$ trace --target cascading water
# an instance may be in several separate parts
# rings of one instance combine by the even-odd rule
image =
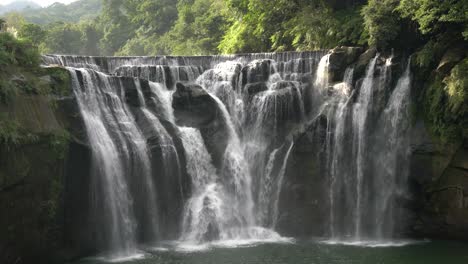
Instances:
[[[205,146],[200,131],[195,128],[183,127],[179,129],[188,160],[187,161],[187,169],[192,178],[192,189],[193,195],[186,204],[183,218],[182,241],[195,245],[201,241],[209,241],[214,239],[225,226],[232,212],[226,207],[225,200],[219,181],[216,170],[212,164],[211,156]]]
[[[374,236],[380,239],[388,239],[394,233],[395,225],[395,221],[399,219],[398,210],[395,203],[398,196],[403,197],[406,195],[405,183],[407,179],[409,154],[409,138],[408,133],[410,125],[410,89],[411,82],[410,65],[410,61],[408,61],[405,71],[398,81],[379,120],[378,127],[379,131],[375,140],[381,144],[375,144],[376,148],[381,148],[387,151],[381,151],[375,148],[372,152],[377,154],[374,160],[374,190],[380,190],[374,201],[374,225],[375,227]]]
[[[372,91],[374,80],[375,65],[379,55],[376,55],[369,63],[365,78],[360,88],[357,101],[353,106],[353,137],[354,135],[353,143],[353,147],[356,151],[356,204],[354,220],[355,239],[359,240],[361,236],[363,200],[363,184],[364,172],[367,153],[367,129],[368,117],[372,102]]]
[[[145,141],[132,116],[123,98],[123,85],[120,81],[92,70],[82,69],[70,69],[73,82],[73,88],[87,132],[89,142],[92,152],[92,195],[91,199],[93,211],[92,216],[95,226],[97,235],[96,239],[102,249],[110,251],[112,257],[117,257],[121,254],[128,255],[136,252],[137,226],[137,219],[142,224],[145,231],[145,240],[155,240],[157,235],[157,211],[154,184],[151,177],[151,166]],[[135,201],[145,203],[139,210],[135,210],[132,205]],[[132,189],[140,192],[138,196],[134,195],[132,200]]]
[[[391,59],[387,59],[380,67],[379,74],[376,78],[377,61],[381,58],[377,54],[368,64],[365,76],[359,88],[352,90],[353,84],[353,69],[349,68],[345,71],[343,82],[336,84],[332,86],[332,96],[324,99],[321,113],[326,116],[326,138],[324,142],[326,167],[330,180],[329,201],[330,205],[329,226],[330,237],[332,242],[342,241],[346,243],[375,243],[373,241],[386,241],[393,238],[393,223],[397,217],[394,213],[396,197],[404,195],[402,191],[406,183],[404,176],[407,170],[406,163],[408,141],[405,133],[408,129],[410,78],[409,65],[399,80],[385,108],[380,112],[378,102],[372,102],[377,95],[380,101],[390,83],[389,79],[390,73]],[[324,74],[316,73],[317,79]],[[352,130],[347,129],[351,125]]]
[[[369,61],[364,78],[359,80],[352,66],[346,68],[342,82],[334,82],[332,55],[322,52],[276,53],[225,56],[175,57],[137,57],[109,58],[48,55],[43,58],[46,63],[68,66],[72,76],[74,93],[81,112],[93,156],[92,178],[93,198],[92,229],[100,243],[98,250],[117,252],[118,256],[136,253],[140,244],[153,245],[165,239],[178,239],[175,245],[182,249],[196,249],[212,245],[234,245],[263,241],[287,241],[276,232],[284,213],[280,202],[289,164],[297,148],[295,135],[311,124],[317,127],[324,125],[325,137],[316,132],[311,136],[323,141],[323,150],[320,150],[324,175],[328,176],[329,235],[332,241],[386,240],[392,238],[396,218],[395,199],[404,192],[407,148],[406,134],[408,114],[410,75],[408,67],[389,96],[392,60],[383,61],[379,54]],[[184,98],[184,109],[179,109],[180,98]]]

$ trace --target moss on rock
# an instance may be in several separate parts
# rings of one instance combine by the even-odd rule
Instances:
[[[435,135],[442,138],[444,142],[455,141],[461,141],[467,138],[468,121],[466,117],[468,112],[468,78],[466,74],[468,67],[468,58],[464,60],[451,69],[450,75],[446,76],[437,73],[433,78],[424,94],[423,105],[425,110],[425,117],[429,122],[431,130]]]

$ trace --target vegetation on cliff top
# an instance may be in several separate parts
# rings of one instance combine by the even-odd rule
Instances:
[[[468,2],[460,0],[337,0],[333,1],[315,0],[146,0],[81,0],[74,4],[79,14],[77,4],[95,5],[94,10],[101,10],[95,18],[82,19],[77,23],[71,23],[68,18],[41,21],[34,24],[30,16],[17,13],[6,14],[6,22],[16,30],[19,39],[38,47],[41,53],[104,55],[190,55],[297,50],[308,50],[346,45],[375,46],[386,53],[393,49],[411,53],[416,52],[415,60],[420,82],[425,89],[421,111],[430,122],[433,131],[440,136],[451,138],[456,134],[463,135],[464,125],[459,125],[460,118],[464,120],[466,97],[460,96],[466,88],[462,66],[433,74],[444,54],[455,46],[467,46],[468,36]],[[46,10],[65,10],[71,6],[55,5]]]
[[[17,39],[8,33],[0,33],[0,145],[8,148],[38,142],[42,135],[34,133],[23,127],[21,123],[16,120],[14,115],[8,110],[15,97],[21,95],[38,95],[47,96],[51,95],[64,96],[69,95],[70,91],[70,77],[67,70],[60,68],[40,68],[40,56],[37,47],[33,45],[30,41],[23,39]],[[50,100],[51,107],[55,107],[54,100]],[[55,136],[55,133],[53,133],[47,136]]]

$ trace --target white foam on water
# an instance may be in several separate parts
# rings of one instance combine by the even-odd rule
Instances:
[[[426,240],[414,240],[410,239],[388,240],[339,240],[332,239],[328,240],[322,240],[318,242],[329,245],[341,245],[345,246],[366,247],[372,248],[387,247],[400,247],[417,244],[426,243],[430,241]]]
[[[293,238],[285,237],[280,236],[279,234],[272,230],[261,227],[251,227],[249,232],[253,233],[257,232],[257,236],[250,238],[228,239],[223,239],[209,242],[205,243],[197,243],[175,242],[175,246],[174,250],[180,252],[195,252],[208,251],[217,248],[231,248],[250,247],[254,247],[263,244],[291,244],[296,242]]]
[[[86,258],[88,260],[96,260],[101,262],[105,262],[114,263],[131,261],[145,258],[147,255],[146,253],[139,251],[135,251],[134,253],[130,254],[126,253],[122,254],[117,253],[109,255],[102,254],[101,256]]]

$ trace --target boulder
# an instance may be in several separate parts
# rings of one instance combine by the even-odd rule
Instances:
[[[374,47],[372,47],[360,55],[355,65],[355,69],[354,72],[355,76],[360,77],[362,77],[365,73],[366,68],[371,59],[375,57],[377,53],[377,49]]]
[[[341,46],[343,47],[338,47],[332,50],[331,51],[329,59],[329,68],[330,80],[334,82],[342,81],[344,73],[347,67],[358,59],[358,56],[362,53],[363,49],[360,47],[347,47]]]
[[[243,87],[249,83],[261,82],[265,82],[269,79],[271,72],[271,60],[265,59],[261,59],[263,60],[255,60],[251,62],[247,65],[241,70],[242,77],[241,82],[242,80],[242,87]]]
[[[229,135],[226,120],[224,120],[222,112],[216,100],[202,87],[196,84],[188,84],[176,83],[176,91],[173,95],[173,100],[172,104],[177,125],[199,128],[208,151],[211,155],[216,168],[221,169],[224,155],[229,139]]]
[[[202,87],[196,84],[188,84],[176,83],[176,91],[173,95],[173,100],[172,104],[177,124],[181,126],[187,126],[199,128],[207,126],[212,122],[220,115],[220,111],[214,98]]]

